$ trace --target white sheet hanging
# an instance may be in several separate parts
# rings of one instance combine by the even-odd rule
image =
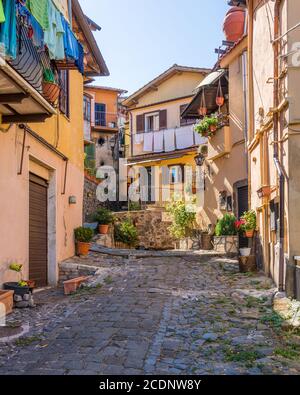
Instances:
[[[195,132],[194,131],[195,137],[195,144],[198,145],[202,145],[207,143],[208,141],[208,140],[206,137],[202,137],[199,133]]]
[[[156,131],[158,132],[154,132],[154,152],[163,152],[164,146],[164,132],[162,131]]]
[[[175,150],[175,132],[173,129],[169,129],[164,131],[165,153],[166,152],[170,152]]]
[[[135,134],[135,144],[137,144],[138,145],[143,143],[144,141],[144,133],[139,133]]]
[[[144,152],[153,152],[153,132],[149,132],[144,134]]]
[[[176,148],[179,149],[183,149],[191,147],[194,145],[194,132],[192,128],[192,127],[188,128],[183,128],[176,131]]]

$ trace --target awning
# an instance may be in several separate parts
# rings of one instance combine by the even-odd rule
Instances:
[[[200,117],[198,112],[204,92],[206,106],[208,110],[208,114],[215,112],[218,108],[216,102],[216,98],[218,90],[219,85],[219,81],[221,81],[223,96],[228,94],[228,69],[220,69],[211,73],[196,87],[195,91],[196,93],[190,104],[187,107],[181,115],[182,118],[193,118],[197,119]]]
[[[194,90],[198,92],[199,90],[200,89],[207,86],[212,85],[219,81],[220,78],[226,74],[227,74],[227,70],[223,69],[221,69],[211,73],[205,78],[203,80],[197,87],[197,88]]]

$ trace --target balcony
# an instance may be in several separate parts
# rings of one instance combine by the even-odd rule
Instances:
[[[208,147],[208,160],[213,161],[230,153],[232,148],[232,140],[231,136],[230,127],[228,126],[224,126],[217,130],[216,134],[212,137],[209,138]]]
[[[165,154],[171,154],[178,151],[189,150],[187,149],[195,148],[200,145],[207,143],[207,138],[202,138],[199,134],[194,132],[193,125],[189,125],[180,127],[150,132],[137,133],[132,136],[132,146],[133,144],[132,156],[137,157],[143,155],[151,155],[164,153]]]
[[[0,55],[0,111],[3,123],[26,122],[42,122],[56,112],[51,102],[51,95],[45,95],[43,83],[45,69],[53,75],[54,82],[58,84],[57,75],[54,70],[49,58],[45,50],[38,50],[29,36],[28,28],[20,22],[22,18],[18,17],[17,23],[18,41],[17,55],[15,59],[9,60],[5,59],[5,54]]]
[[[95,117],[94,128],[97,132],[97,130],[114,131],[118,131],[118,114],[116,113],[112,113],[100,111],[95,111]]]

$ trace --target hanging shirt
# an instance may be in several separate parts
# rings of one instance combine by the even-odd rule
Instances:
[[[65,53],[66,57],[71,59],[74,60],[78,60],[79,58],[79,51],[78,42],[68,23],[65,18],[61,14],[61,20],[64,31],[65,32],[64,37],[64,45]]]
[[[40,24],[44,31],[45,30],[49,28],[49,14],[48,16],[49,10],[49,3],[53,1],[49,0],[27,0],[27,6],[32,14]]]
[[[5,20],[5,16],[3,6],[2,0],[0,0],[0,23],[3,23]]]
[[[60,12],[56,8],[50,0],[49,5],[49,12],[48,16],[49,22],[49,27],[45,30],[44,39],[49,51],[49,55],[51,59],[57,60],[61,60],[65,59],[64,42],[64,37],[65,31],[63,27],[61,16]]]
[[[10,57],[14,59],[16,58],[17,50],[17,39],[16,16],[16,5],[15,1],[7,0],[3,0],[3,4],[5,17],[5,22],[0,24],[0,51],[4,49],[4,55]]]

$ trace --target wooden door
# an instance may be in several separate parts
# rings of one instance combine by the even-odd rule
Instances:
[[[46,286],[48,282],[48,206],[48,186],[46,181],[34,175],[30,175],[29,188],[29,279],[36,281],[36,286],[41,287]]]

